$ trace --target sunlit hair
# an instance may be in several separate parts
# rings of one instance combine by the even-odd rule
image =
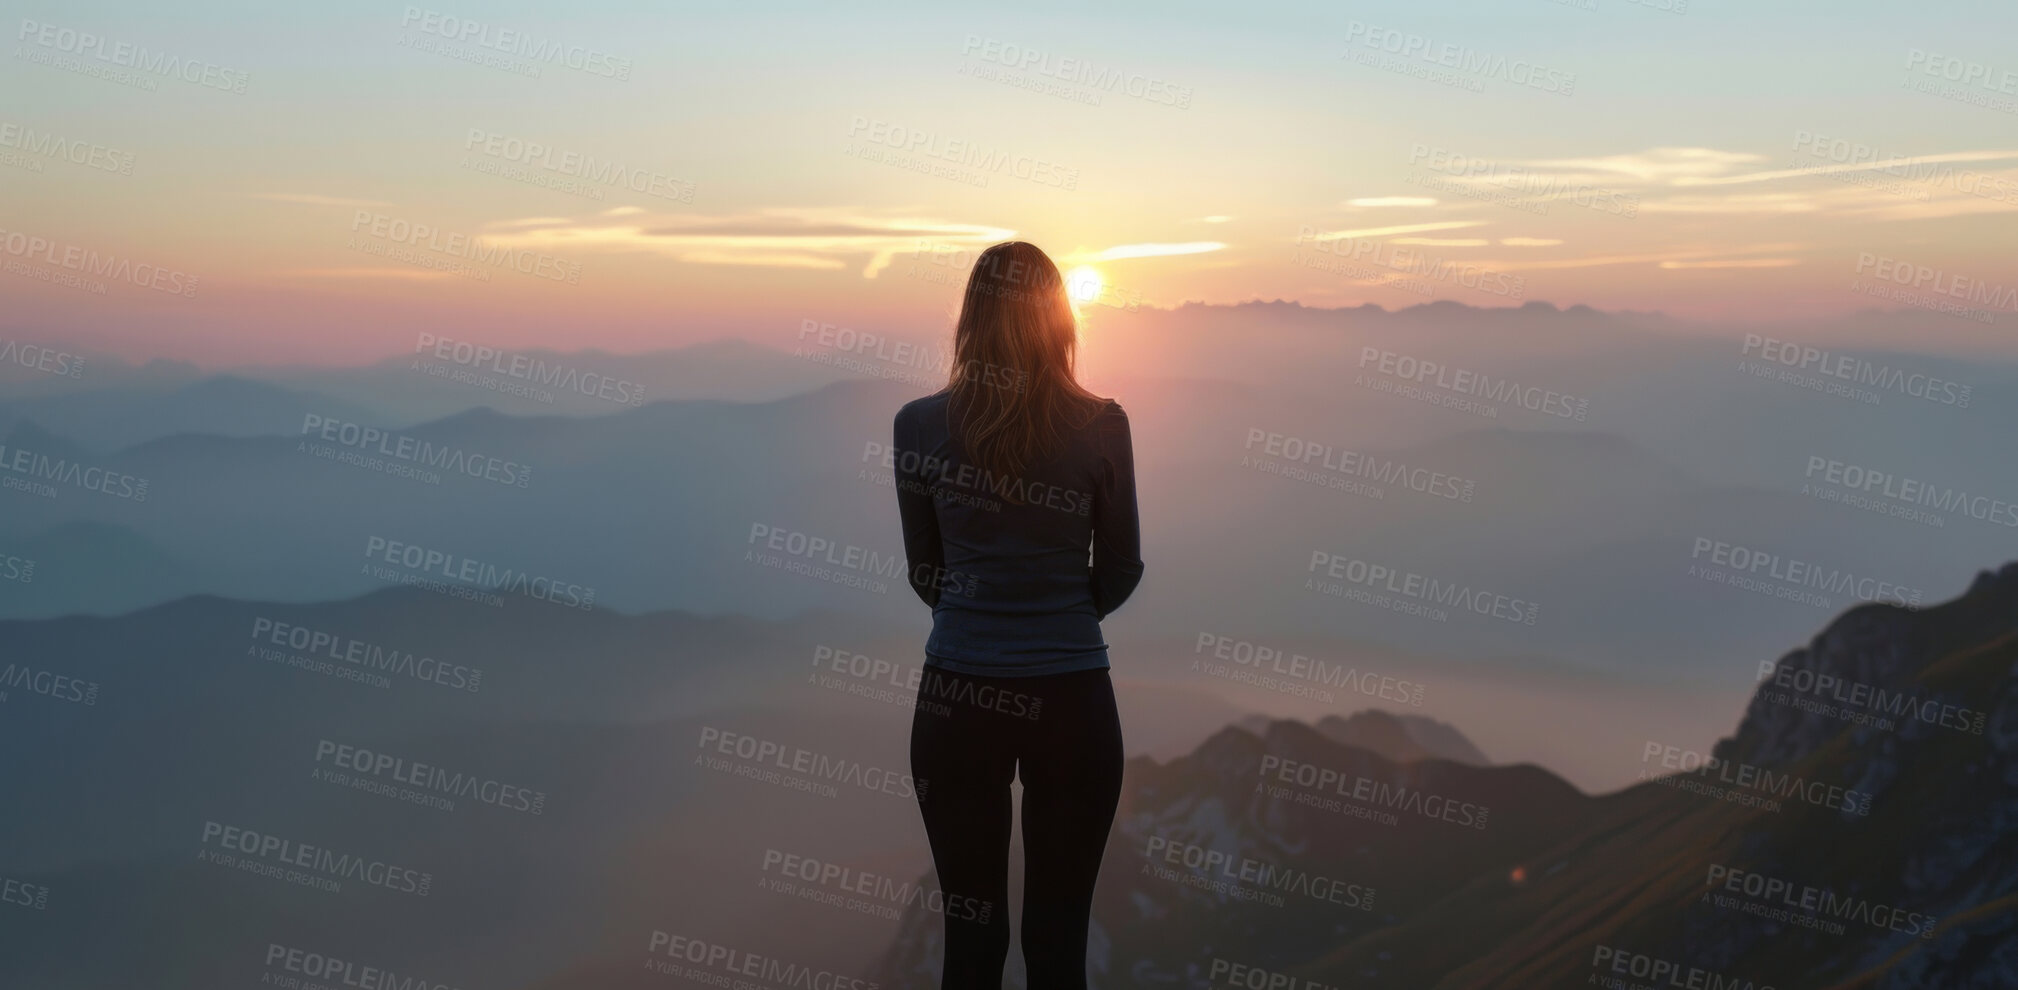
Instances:
[[[1058,268],[1037,246],[1014,240],[992,246],[979,255],[969,278],[955,334],[953,366],[948,387],[953,426],[972,460],[988,474],[983,483],[1014,501],[1014,479],[1026,468],[1055,453],[1064,433],[1084,426],[1100,410],[1103,400],[1079,385],[1075,377],[1077,319]]]

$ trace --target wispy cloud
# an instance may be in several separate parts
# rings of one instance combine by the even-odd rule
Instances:
[[[1476,238],[1446,238],[1402,237],[1392,240],[1393,244],[1446,247],[1478,247],[1487,246],[1492,243],[1490,239]]]
[[[270,201],[295,203],[311,205],[355,207],[389,206],[393,204],[385,201],[339,197],[313,193],[279,192],[249,193],[250,198]]]
[[[1799,193],[1710,196],[1681,196],[1658,200],[1643,200],[1639,205],[1640,213],[1699,214],[1781,214],[1818,212],[1822,207],[1812,197]]]
[[[1738,184],[1822,175],[1877,171],[1898,175],[1900,170],[1904,170],[1903,178],[1910,180],[1939,173],[1924,167],[1945,164],[2011,160],[2018,159],[2018,150],[1986,150],[1982,151],[1959,152],[1848,163],[1820,163],[1793,168],[1763,171],[1724,176],[1701,176],[1678,179],[1674,184],[1678,186]]]
[[[1684,267],[1710,268],[1719,267],[1782,267],[1800,263],[1792,257],[1809,249],[1810,245],[1791,242],[1763,242],[1715,246],[1696,244],[1648,252],[1594,255],[1566,258],[1539,258],[1529,255],[1478,261],[1482,265],[1506,271],[1566,270],[1619,265],[1642,265],[1671,268]],[[1750,262],[1741,265],[1729,262]]]
[[[1316,240],[1329,240],[1349,238],[1381,237],[1484,226],[1486,221],[1444,221],[1327,232],[1316,235]]]
[[[285,269],[277,273],[284,277],[355,280],[360,279],[385,279],[403,281],[433,281],[458,277],[454,273],[420,268],[394,267],[342,267],[338,268]]]
[[[1222,250],[1227,247],[1226,243],[1215,241],[1199,241],[1201,242],[1124,244],[1099,251],[1075,253],[1066,257],[1065,261],[1079,263],[1090,263],[1141,258],[1189,255],[1207,253]]]
[[[1654,265],[1673,258],[1676,252],[1597,255],[1573,258],[1511,260],[1503,262],[1488,263],[1492,267],[1510,270],[1560,270],[1635,264]]]
[[[1438,200],[1432,197],[1404,196],[1385,196],[1381,197],[1368,197],[1346,200],[1347,207],[1364,208],[1397,207],[1429,207],[1437,205]]]
[[[827,270],[843,268],[862,260],[864,277],[873,278],[899,253],[927,244],[945,247],[979,247],[1013,238],[1014,229],[906,215],[882,216],[849,208],[767,208],[744,214],[709,216],[685,214],[654,216],[641,211],[606,211],[591,219],[535,218],[493,224],[487,239],[509,246],[585,252],[647,252],[663,254],[687,263]]]
[[[1498,195],[1510,194],[1539,202],[1579,198],[1596,191],[1632,190],[1639,214],[1751,216],[1814,214],[1885,220],[1927,219],[2018,210],[2018,164],[2018,149],[1984,149],[1848,162],[1827,161],[1766,167],[1767,155],[1699,147],[1660,147],[1637,152],[1601,156],[1501,161],[1489,169],[1450,176],[1448,182]],[[1770,191],[1720,192],[1718,188],[1784,182]],[[1979,171],[1968,167],[1992,163]]]
[[[1660,263],[1659,267],[1665,269],[1713,269],[1736,268],[1774,268],[1794,266],[1800,263],[1798,259],[1788,258],[1761,258],[1759,259],[1718,259],[1694,261],[1684,260],[1667,260]]]
[[[1660,147],[1639,152],[1596,157],[1529,160],[1521,164],[1567,176],[1577,176],[1643,185],[1682,184],[1688,180],[1724,175],[1736,167],[1764,160],[1766,156],[1747,152],[1734,152],[1702,147]]]
[[[513,220],[499,221],[494,222],[489,226],[506,228],[545,227],[570,223],[569,217],[531,217]]]
[[[738,252],[701,249],[687,252],[680,257],[682,261],[698,264],[831,270],[846,268],[846,264],[841,259],[784,253]]]
[[[1750,172],[1689,184],[1692,188],[1773,183],[1781,196],[1806,200],[1817,212],[1866,220],[1929,220],[2018,210],[2018,164],[2018,150],[2001,149],[1959,152],[1848,163],[1820,162],[1781,169]]]
[[[1561,245],[1564,241],[1553,238],[1518,237],[1510,237],[1499,239],[1500,246],[1519,247],[1544,247]]]

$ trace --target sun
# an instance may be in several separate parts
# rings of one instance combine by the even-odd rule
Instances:
[[[1104,284],[1102,277],[1098,271],[1089,266],[1079,266],[1068,273],[1065,280],[1069,296],[1077,303],[1089,303],[1100,297]]]

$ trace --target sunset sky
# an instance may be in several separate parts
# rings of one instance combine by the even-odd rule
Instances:
[[[1410,4],[917,6],[865,16],[836,5],[742,4],[733,12],[587,0],[560,19],[517,3],[439,7],[368,3],[327,11],[255,3],[138,4],[31,0],[14,5],[0,78],[0,332],[213,364],[363,361],[410,347],[416,330],[462,333],[497,345],[642,351],[734,334],[784,344],[805,318],[922,336],[944,331],[963,256],[1010,236],[1037,242],[1069,269],[1096,272],[1109,305],[1290,298],[1314,305],[1546,302],[1665,312],[1702,320],[1825,316],[1902,303],[1852,289],[1859,274],[1916,282],[1919,296],[2018,318],[2018,60],[2012,4],[1739,3],[1728,0],[1512,0],[1421,10]]]

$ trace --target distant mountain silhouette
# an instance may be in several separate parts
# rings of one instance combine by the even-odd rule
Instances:
[[[30,579],[6,588],[7,613],[59,616],[77,614],[116,614],[154,604],[215,582],[219,576],[205,571],[200,564],[172,555],[126,526],[84,521],[64,523],[1,547],[1,551],[36,563]]]
[[[150,440],[183,434],[241,437],[300,433],[306,413],[375,426],[396,425],[375,411],[336,398],[233,375],[220,375],[158,388],[141,385],[0,401],[0,434],[18,424],[32,422],[94,454],[108,454]]]
[[[1342,448],[1361,441],[1331,434],[1326,413],[1275,407],[1265,389],[1204,381],[1131,395],[1147,539],[1168,567],[1122,621],[1136,629],[1195,636],[1200,616],[1319,639],[1349,628],[1354,636],[1450,657],[1503,657],[1509,625],[1456,611],[1446,623],[1349,604],[1301,588],[1313,549],[1345,554],[1540,603],[1545,618],[1521,632],[1521,649],[1532,655],[1649,672],[1806,633],[1819,614],[1686,575],[1694,539],[1704,535],[1935,589],[1960,567],[1975,565],[1981,521],[1957,518],[1943,531],[1892,521],[1797,493],[1695,480],[1639,442],[1606,431],[1473,427],[1412,445],[1364,444],[1385,462],[1477,481],[1470,503],[1385,484],[1380,499],[1272,475],[1247,461],[1293,467],[1248,445],[1252,430],[1279,431]],[[153,483],[145,505],[73,490],[51,500],[0,490],[0,544],[38,539],[81,569],[93,566],[92,547],[64,548],[60,524],[82,521],[121,526],[189,567],[155,601],[196,593],[303,602],[348,597],[384,584],[357,567],[369,536],[412,542],[597,588],[597,602],[622,610],[742,611],[776,619],[807,608],[864,609],[897,622],[913,615],[901,585],[873,594],[746,563],[752,525],[760,522],[889,555],[902,548],[890,495],[870,445],[886,442],[891,411],[915,390],[900,381],[848,381],[770,402],[664,401],[592,416],[516,415],[475,408],[399,430],[399,436],[532,468],[525,488],[442,471],[436,484],[334,459],[339,446],[301,433],[244,437],[180,434],[99,456],[42,427],[22,424],[15,433]],[[1204,511],[1283,524],[1238,531],[1187,523]],[[46,616],[41,598],[0,596],[0,616]],[[110,602],[60,601],[61,610],[103,611],[136,603],[123,596]],[[1782,455],[1782,476],[1797,487],[1803,459]]]
[[[1423,716],[1391,713],[1375,709],[1358,712],[1349,717],[1327,716],[1319,720],[1315,727],[1326,736],[1344,744],[1374,751],[1394,762],[1407,763],[1434,758],[1477,766],[1487,766],[1492,762],[1453,726]]]
[[[517,376],[486,368],[466,355],[467,364],[434,356],[433,347],[354,368],[284,367],[246,370],[279,382],[332,395],[407,423],[439,418],[479,404],[519,415],[599,416],[637,405],[671,401],[717,400],[740,402],[770,402],[862,376],[834,364],[845,352],[817,346],[817,337],[788,352],[735,337],[638,354],[617,354],[598,350],[560,351],[546,348],[504,349],[505,356],[489,364],[507,369],[520,358],[528,369]],[[641,400],[621,402],[567,385],[586,375],[606,376],[624,384],[624,397],[636,388]],[[433,377],[427,368],[469,371],[473,379],[535,387],[535,395]],[[908,385],[909,395],[923,394],[931,388]],[[601,378],[589,378],[590,385],[600,386]]]
[[[1312,726],[1320,733],[1335,742],[1372,752],[1398,765],[1434,758],[1475,766],[1487,766],[1492,762],[1453,726],[1422,716],[1367,708],[1348,716],[1326,715]],[[1250,715],[1232,724],[1258,736],[1266,736],[1275,719],[1262,715]]]

